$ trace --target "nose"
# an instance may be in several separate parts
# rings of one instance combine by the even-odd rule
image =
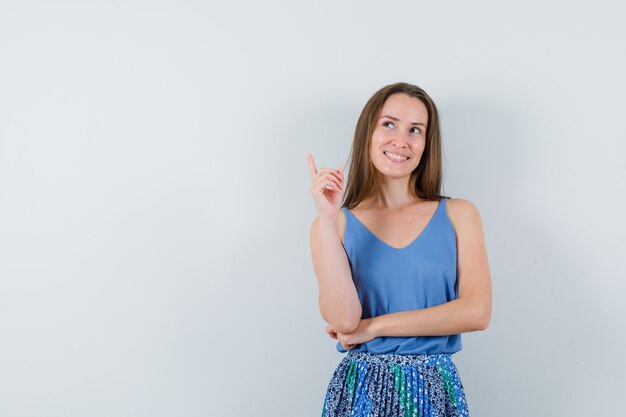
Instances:
[[[406,146],[406,145],[408,141],[408,133],[396,132],[392,137],[392,143],[393,143],[400,147]]]

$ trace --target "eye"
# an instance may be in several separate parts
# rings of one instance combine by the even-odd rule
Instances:
[[[421,133],[421,129],[417,127],[412,128],[416,130],[416,132],[414,133],[419,134]]]
[[[392,124],[393,124],[393,122],[387,121],[386,121],[381,124],[384,126],[389,123]]]

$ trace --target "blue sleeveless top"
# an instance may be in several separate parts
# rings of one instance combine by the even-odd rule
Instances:
[[[400,249],[390,246],[377,237],[346,208],[342,207],[346,217],[346,225],[343,239],[354,281],[362,308],[362,319],[374,317],[395,312],[427,308],[448,302],[458,297],[456,235],[445,208],[446,198],[441,198],[435,212],[419,236],[407,246]],[[372,353],[420,354],[455,353],[462,349],[461,334],[440,336],[379,337],[357,346],[349,351],[366,351]],[[338,341],[336,347],[339,352],[347,352]]]

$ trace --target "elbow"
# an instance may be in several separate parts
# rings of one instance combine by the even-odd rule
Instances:
[[[360,323],[361,319],[361,313],[360,309],[350,314],[347,314],[342,317],[337,318],[331,325],[336,332],[344,334],[348,334],[354,332],[358,327]]]
[[[348,334],[354,332],[358,327],[360,320],[354,321],[356,320],[346,320],[339,322],[334,325],[333,328],[336,332],[344,334]]]
[[[475,316],[475,329],[478,331],[483,331],[487,329],[489,325],[491,318],[491,313],[490,309],[487,309],[483,307],[479,307],[476,315]]]
[[[322,299],[320,297],[320,308],[322,312],[322,316],[328,324],[329,323],[333,330],[339,333],[346,334],[351,333],[357,329],[361,321],[362,309],[360,303],[353,305],[342,304],[338,309],[332,310],[334,309],[323,308],[327,306],[322,303]]]

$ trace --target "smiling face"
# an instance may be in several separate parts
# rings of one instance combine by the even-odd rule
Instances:
[[[409,176],[418,165],[425,147],[426,135],[426,127],[428,123],[428,114],[426,106],[419,99],[403,93],[395,93],[387,98],[378,116],[371,140],[371,159],[379,174],[391,177],[398,178]]]

